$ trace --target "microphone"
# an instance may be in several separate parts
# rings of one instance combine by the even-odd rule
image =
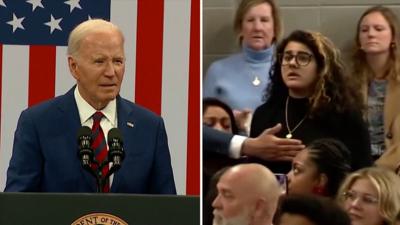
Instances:
[[[124,151],[123,150],[123,139],[121,133],[118,128],[112,128],[108,133],[108,142],[109,148],[108,157],[109,161],[112,160],[113,164],[112,169],[110,169],[114,172],[120,168],[125,155]]]
[[[78,131],[77,137],[79,152],[78,150],[78,154],[81,160],[81,162],[84,168],[90,168],[90,166],[93,161],[94,153],[91,147],[92,141],[92,132],[90,128],[86,126],[82,126]]]

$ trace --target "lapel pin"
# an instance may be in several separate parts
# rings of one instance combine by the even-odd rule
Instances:
[[[132,127],[130,128],[134,127],[134,124],[130,122],[127,122],[127,126]]]

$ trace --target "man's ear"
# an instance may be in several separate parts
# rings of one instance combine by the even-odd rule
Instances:
[[[260,198],[256,200],[255,207],[252,214],[251,215],[250,219],[255,223],[260,223],[260,221],[263,221],[265,217],[271,217],[274,215],[265,215],[270,213],[268,209],[268,203],[265,198]]]
[[[68,64],[70,72],[74,78],[78,80],[77,71],[77,64],[76,59],[71,56],[68,56]]]

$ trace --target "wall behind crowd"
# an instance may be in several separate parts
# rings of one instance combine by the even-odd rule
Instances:
[[[400,0],[276,0],[280,10],[283,23],[283,38],[295,29],[302,29],[313,30],[321,32],[328,37],[343,51],[344,57],[348,56],[353,40],[355,34],[356,24],[363,11],[371,6],[379,4],[389,7],[400,17]],[[238,43],[233,30],[233,19],[237,5],[240,0],[203,0],[203,74],[205,75],[210,64],[217,59],[222,58],[230,54],[238,51]]]

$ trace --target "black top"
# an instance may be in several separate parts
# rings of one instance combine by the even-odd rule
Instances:
[[[307,98],[299,99],[289,97],[288,106],[288,117],[289,127],[292,132],[293,138],[302,140],[303,144],[307,145],[315,139],[324,138],[334,138],[343,142],[349,149],[351,153],[352,163],[352,169],[354,170],[372,165],[372,160],[370,154],[370,141],[367,126],[362,117],[361,112],[357,112],[339,113],[331,111],[323,114],[323,116],[314,116],[313,118],[307,117],[295,131],[292,131],[305,116],[308,111],[309,105]],[[286,97],[278,101],[270,101],[265,103],[257,108],[254,113],[251,125],[250,136],[255,137],[259,135],[266,129],[274,126],[278,123],[282,123],[282,130],[276,135],[279,137],[285,137],[288,132],[287,126],[285,120],[285,109]],[[265,164],[275,173],[286,173],[290,170],[291,162],[280,161],[276,162],[261,161],[255,158],[254,161]]]

